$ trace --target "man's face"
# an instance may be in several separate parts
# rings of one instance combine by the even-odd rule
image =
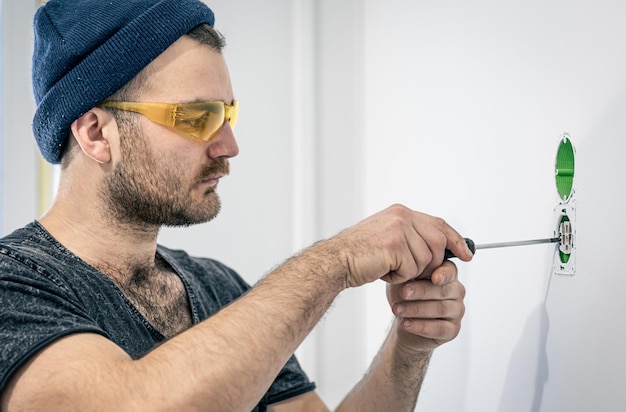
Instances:
[[[196,141],[183,136],[168,128],[157,124],[138,114],[124,112],[123,117],[128,120],[119,123],[120,142],[118,155],[112,170],[103,182],[101,193],[107,208],[106,213],[116,220],[127,224],[179,226],[205,222],[216,216],[220,209],[220,200],[215,190],[219,179],[229,173],[228,159],[239,152],[230,127],[226,124],[211,142]],[[225,62],[221,54],[184,36],[149,65],[150,73],[148,87],[141,94],[139,101],[148,102],[183,103],[198,101],[219,100],[230,104],[233,99],[232,90]]]

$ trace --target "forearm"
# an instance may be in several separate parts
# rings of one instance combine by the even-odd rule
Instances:
[[[185,367],[164,375],[178,375],[182,371],[184,375],[172,380],[179,386],[183,378],[195,398],[210,400],[216,410],[233,410],[233,405],[242,405],[241,410],[251,410],[267,390],[277,374],[328,308],[343,286],[332,281],[328,269],[319,267],[317,263],[312,262],[320,271],[310,270],[310,265],[303,265],[300,259],[316,259],[310,253],[286,263],[264,279],[246,295],[208,320],[171,341],[172,348],[161,347],[140,361],[145,364],[162,365],[179,365],[187,363]],[[201,356],[189,356],[190,350]],[[221,406],[216,400],[224,402]]]
[[[245,295],[206,320],[162,344],[140,359],[134,360],[113,343],[97,335],[89,334],[70,336],[51,345],[31,362],[31,366],[22,370],[16,385],[6,392],[10,395],[3,398],[6,410],[145,410],[208,410],[250,411],[260,400],[289,358],[344,287],[345,279],[336,257],[329,256],[325,244],[318,244],[282,265],[263,279]],[[46,375],[44,386],[40,380]]]
[[[336,412],[357,410],[361,412],[374,411],[414,411],[418,397],[432,351],[421,352],[404,350],[396,344],[396,335],[393,328],[389,335],[375,358],[366,374],[348,394],[336,410]]]
[[[2,405],[5,410],[53,410],[51,399],[60,402],[58,410],[196,410],[209,407],[215,410],[250,410],[257,403],[291,355],[343,289],[382,279],[394,284],[393,309],[397,311],[401,302],[409,309],[401,316],[413,319],[413,326],[407,325],[401,344],[396,339],[397,328],[386,342],[367,375],[346,398],[341,408],[353,410],[408,410],[414,405],[430,353],[400,348],[433,348],[453,338],[458,332],[462,309],[462,288],[456,281],[456,268],[450,263],[439,266],[446,247],[462,259],[468,260],[472,257],[463,238],[442,220],[395,205],[368,218],[328,240],[316,244],[277,268],[245,295],[202,323],[167,341],[139,360],[133,360],[118,346],[104,337],[91,333],[77,334],[51,344],[20,370],[3,392]],[[425,290],[423,294],[396,296],[407,285]],[[416,318],[410,313],[423,305],[427,315]],[[440,282],[410,280],[428,276]]]
[[[211,400],[211,404],[215,410],[233,410],[233,405],[241,405],[241,410],[251,410],[267,390],[280,370],[328,308],[336,296],[343,290],[345,280],[336,257],[330,256],[326,244],[318,244],[286,262],[265,278],[244,296],[201,324],[173,339],[141,360],[140,364],[158,368],[162,365],[176,365],[176,369],[161,375],[177,377],[171,380],[177,387],[183,383],[191,390],[187,399]]]

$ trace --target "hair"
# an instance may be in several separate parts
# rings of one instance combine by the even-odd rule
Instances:
[[[148,85],[152,73],[150,68],[146,67],[141,71],[130,81],[109,97],[107,100],[128,101],[134,101]],[[226,45],[225,37],[218,31],[208,24],[200,24],[185,34],[200,43],[208,46],[220,53]],[[130,113],[120,110],[109,108],[105,108],[112,113],[119,127],[132,127],[135,117]],[[65,169],[69,164],[74,156],[73,153],[78,145],[66,144],[61,159],[61,170]],[[71,130],[68,135],[68,143],[73,137]],[[70,149],[74,146],[74,150]]]

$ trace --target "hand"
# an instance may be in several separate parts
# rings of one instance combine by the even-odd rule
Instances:
[[[468,261],[472,259],[472,254],[462,236],[451,227],[442,219],[414,211],[401,205],[394,205],[345,230],[330,240],[332,247],[340,256],[347,270],[346,287],[353,287],[362,285],[380,278],[392,284],[400,284],[412,279],[427,278],[443,261],[446,248],[450,250],[461,260]]]
[[[460,331],[461,321],[465,311],[463,301],[465,294],[465,287],[458,281],[456,264],[446,261],[432,273],[430,279],[412,280],[399,285],[387,285],[387,297],[396,318],[394,327],[398,335],[397,341],[400,346],[410,351],[429,351],[455,338]]]

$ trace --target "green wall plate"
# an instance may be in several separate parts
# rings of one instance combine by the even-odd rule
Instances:
[[[575,163],[574,155],[575,151],[568,134],[566,133],[563,135],[557,151],[555,166],[555,175],[557,192],[562,203],[563,202],[567,202],[573,194],[574,175]]]

